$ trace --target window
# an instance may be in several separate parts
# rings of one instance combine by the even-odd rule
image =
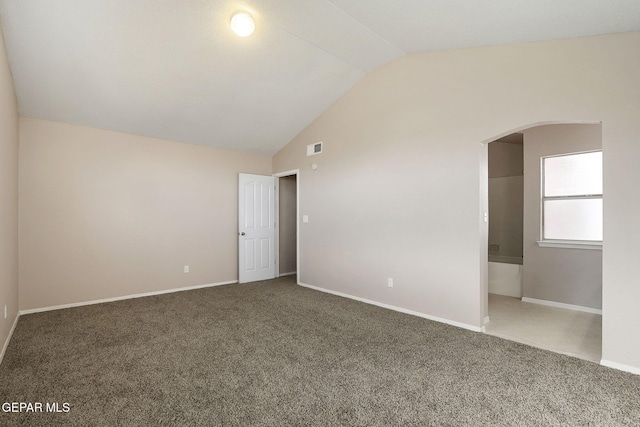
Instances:
[[[603,236],[602,219],[603,192],[602,177],[602,151],[589,152],[556,156],[542,158],[542,237],[541,246],[553,246],[590,245],[600,248]]]

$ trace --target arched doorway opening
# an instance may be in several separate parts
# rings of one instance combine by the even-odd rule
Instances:
[[[544,239],[544,223],[550,221],[544,193],[545,159],[560,159],[569,164],[583,153],[602,152],[602,136],[601,123],[540,123],[520,128],[484,142],[487,148],[481,190],[484,210],[487,220],[481,234],[482,279],[485,302],[485,329],[487,333],[553,351],[599,362],[601,357],[602,332],[602,245],[597,243],[568,240],[556,244],[559,239]],[[576,213],[568,210],[564,226],[568,227],[580,220]],[[573,195],[566,200],[585,200],[593,195]],[[600,216],[603,197],[600,192]]]

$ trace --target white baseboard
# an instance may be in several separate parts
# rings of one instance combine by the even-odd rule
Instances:
[[[347,294],[299,282],[298,283],[299,285],[304,287],[338,296],[351,299],[369,304],[407,314],[412,315],[458,327],[476,332],[485,332],[485,326],[479,327],[434,316],[418,312],[395,306]]]
[[[640,375],[640,368],[630,366],[602,359],[600,362],[601,365],[607,367],[622,371],[631,373],[636,375]]]
[[[32,309],[22,310],[19,313],[20,315],[36,313],[62,309],[82,306],[98,304],[124,300],[145,297],[177,292],[194,290],[237,283],[238,280],[223,282],[186,287],[136,294],[89,301],[74,303]]]
[[[559,308],[567,309],[577,311],[585,312],[595,314],[602,315],[602,310],[593,308],[575,305],[557,302],[526,297],[522,297],[522,302],[531,303],[549,306]]]
[[[289,276],[298,274],[297,273],[297,271],[293,271],[293,272],[284,273],[280,273],[278,277]]]
[[[15,318],[14,322],[11,328],[0,353],[0,364],[2,363],[5,353],[17,324],[20,316],[20,313],[18,313]]]

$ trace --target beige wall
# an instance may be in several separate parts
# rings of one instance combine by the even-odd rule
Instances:
[[[540,233],[541,157],[546,156],[602,149],[602,127],[598,125],[550,125],[532,128],[524,131],[525,184],[524,202],[525,207],[523,286],[523,296],[598,309],[602,308],[602,251],[593,250],[539,247],[537,243],[541,238]]]
[[[279,178],[279,273],[282,274],[297,272],[296,262],[296,176],[293,175]]]
[[[520,143],[496,141],[490,143],[488,147],[489,169],[489,178],[497,178],[504,177],[519,176],[523,174],[523,142],[524,138],[522,133],[511,134],[507,139],[516,140]]]
[[[253,155],[27,118],[20,118],[20,307],[24,310],[183,287],[237,280],[237,173],[271,174],[271,157]],[[184,265],[190,265],[190,274],[183,274]]]
[[[18,111],[11,73],[9,68],[3,38],[0,30],[0,352],[3,349],[13,324],[18,314],[18,147]],[[7,319],[3,318],[5,304],[7,308]]]
[[[522,262],[523,249],[523,145],[496,141],[488,145],[489,173],[488,187],[489,207],[489,256],[494,255],[513,258],[517,258]],[[516,139],[522,141],[522,134],[515,134]]]
[[[603,360],[640,369],[640,336],[636,332],[640,322],[638,272],[640,253],[640,198],[636,197],[640,173],[639,114],[640,32],[615,35],[408,55],[369,74],[283,148],[274,158],[274,172],[300,168],[300,215],[309,215],[309,223],[300,225],[300,282],[409,309],[481,328],[486,311],[486,283],[481,279],[486,261],[486,241],[479,237],[487,231],[482,216],[487,201],[481,194],[486,186],[486,142],[540,123],[586,121],[603,123],[605,198],[604,216],[605,244],[603,268]],[[305,157],[305,145],[323,140],[325,153],[311,158]],[[395,288],[386,287],[386,277],[395,277]],[[311,162],[318,164],[316,172],[310,169]]]

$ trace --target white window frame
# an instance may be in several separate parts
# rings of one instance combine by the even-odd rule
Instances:
[[[542,156],[540,160],[541,181],[540,196],[540,240],[537,242],[540,247],[565,248],[574,249],[581,249],[602,250],[602,240],[571,240],[549,239],[544,239],[544,211],[545,201],[550,200],[567,200],[590,199],[598,199],[603,200],[603,194],[585,194],[566,196],[555,196],[545,197],[545,159],[557,157],[564,157],[589,153],[602,152],[602,150],[592,150],[586,151],[560,154],[556,155]]]

